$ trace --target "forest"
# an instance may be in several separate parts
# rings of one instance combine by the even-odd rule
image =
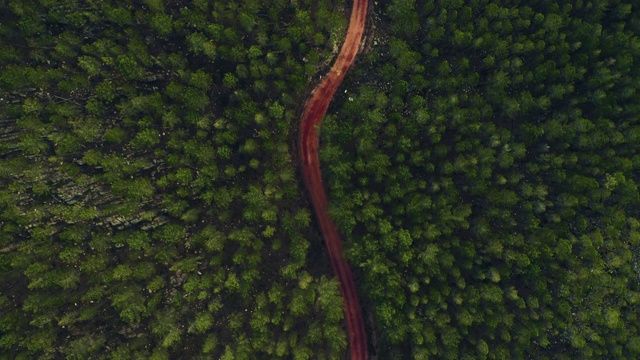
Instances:
[[[0,359],[247,359],[270,358],[301,359],[340,359],[347,347],[340,293],[324,256],[318,231],[311,224],[312,214],[298,180],[293,137],[302,103],[319,70],[329,66],[348,23],[348,4],[343,1],[129,1],[14,1],[6,2],[0,17],[0,257]]]
[[[640,12],[636,3],[620,1],[429,1],[395,0],[379,11],[377,48],[367,53],[343,86],[348,92],[337,99],[321,129],[321,157],[331,213],[345,237],[348,260],[361,274],[361,296],[376,319],[370,330],[380,338],[380,359],[636,359],[640,357],[640,223],[638,183],[640,179],[640,101]]]
[[[342,302],[296,163],[296,129],[305,98],[334,60],[349,21],[349,0],[87,0],[3,0],[0,22],[0,359],[344,359],[348,347]],[[352,267],[366,319],[371,352],[381,359],[640,359],[640,199],[640,9],[633,1],[371,0],[366,44],[325,117],[320,133],[322,169],[332,217],[341,232],[347,259]]]

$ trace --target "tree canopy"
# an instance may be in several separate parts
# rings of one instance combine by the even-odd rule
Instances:
[[[297,179],[291,149],[298,104],[303,101],[313,76],[333,59],[333,44],[341,39],[347,21],[344,1],[134,1],[10,1],[6,2],[0,15],[0,272],[0,357],[16,359],[175,359],[180,357],[234,359],[284,358],[291,359],[339,359],[346,348],[341,300],[336,281],[329,278],[327,259],[308,255],[322,251]]]
[[[344,86],[349,93],[338,98],[321,131],[321,152],[332,214],[346,238],[348,259],[362,271],[362,295],[375,319],[372,330],[380,340],[376,345],[381,359],[636,358],[640,355],[640,330],[636,316],[640,298],[640,259],[638,171],[640,149],[636,137],[640,115],[637,98],[640,50],[640,13],[629,2],[615,1],[520,2],[516,1],[419,1],[393,0],[380,3],[380,18],[374,44]]]
[[[348,344],[343,326],[344,308],[296,169],[295,130],[305,97],[332,61],[346,31],[349,4],[342,0],[138,1],[8,0],[0,13],[0,319],[0,359],[210,359],[341,359]],[[332,218],[344,236],[346,254],[355,271],[373,352],[381,359],[513,359],[640,358],[640,334],[637,315],[640,300],[639,123],[640,12],[632,1],[453,1],[380,0],[372,2],[367,41],[322,124],[320,153]]]

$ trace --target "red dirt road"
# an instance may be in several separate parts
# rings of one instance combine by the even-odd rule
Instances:
[[[348,31],[343,45],[336,61],[327,75],[317,87],[313,90],[311,98],[307,101],[300,121],[299,140],[298,147],[304,181],[307,188],[328,249],[333,269],[340,283],[340,288],[344,303],[349,336],[349,340],[351,359],[356,360],[367,359],[367,341],[363,319],[356,290],[351,271],[345,260],[340,239],[334,224],[331,220],[327,211],[327,197],[324,190],[320,169],[318,154],[319,140],[317,130],[337,89],[354,60],[359,49],[363,34],[368,4],[368,0],[353,0],[353,4]]]

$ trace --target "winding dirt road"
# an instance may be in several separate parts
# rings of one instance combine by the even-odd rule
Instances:
[[[368,0],[353,0],[353,4],[348,31],[343,45],[336,61],[327,75],[313,91],[304,108],[300,123],[298,150],[305,184],[307,188],[328,249],[333,269],[340,283],[340,290],[344,301],[349,337],[351,359],[356,360],[367,359],[367,339],[362,315],[356,290],[351,271],[345,260],[340,239],[334,224],[330,219],[327,209],[328,200],[324,190],[318,156],[319,138],[317,130],[337,89],[354,60],[359,49],[363,34],[368,4]]]

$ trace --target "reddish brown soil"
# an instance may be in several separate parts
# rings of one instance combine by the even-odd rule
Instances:
[[[306,104],[301,118],[299,136],[299,153],[304,181],[307,188],[327,246],[334,272],[340,283],[340,289],[344,301],[349,340],[351,359],[367,359],[367,342],[363,319],[355,286],[350,268],[344,258],[340,237],[327,211],[327,198],[323,185],[318,156],[319,137],[317,132],[331,100],[358,52],[363,35],[368,3],[368,0],[354,0],[347,34],[343,45],[335,63],[327,75],[313,91],[311,97]]]

